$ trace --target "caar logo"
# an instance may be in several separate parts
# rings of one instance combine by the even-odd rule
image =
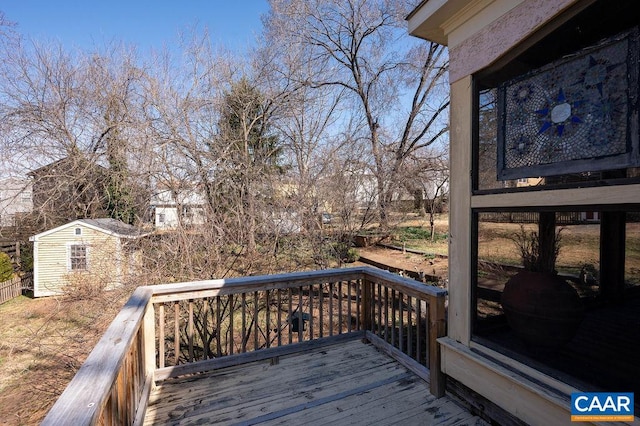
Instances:
[[[601,392],[599,393],[572,393],[571,398],[571,421],[634,421],[634,393],[613,393]]]

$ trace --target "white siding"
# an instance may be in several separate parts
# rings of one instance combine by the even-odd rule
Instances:
[[[34,244],[34,297],[57,295],[63,294],[64,288],[76,280],[82,280],[87,283],[105,288],[110,288],[122,282],[119,251],[120,243],[119,238],[92,229],[81,224],[77,224],[39,238]],[[88,267],[87,271],[71,271],[69,267],[68,249],[71,244],[84,244],[88,246],[87,259]],[[81,228],[81,235],[75,235],[75,228]]]

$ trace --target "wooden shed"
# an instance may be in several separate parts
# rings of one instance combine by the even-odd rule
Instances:
[[[33,243],[34,281],[34,297],[60,295],[66,291],[100,289],[109,289],[123,283],[127,275],[133,273],[139,259],[133,241],[147,234],[135,227],[114,219],[104,219],[79,219],[30,237]]]
[[[471,404],[494,419],[543,425],[571,423],[571,395],[580,392],[635,392],[637,414],[640,391],[640,297],[637,241],[640,201],[638,92],[639,16],[635,1],[575,0],[425,0],[407,17],[410,34],[448,47],[450,63],[450,246],[448,336],[439,340],[448,391],[462,394]],[[505,285],[520,271],[494,265],[490,270],[483,261],[487,219],[498,214],[535,214],[539,225],[530,236],[552,243],[560,228],[558,217],[586,211],[598,219],[570,224],[572,231],[592,230],[593,250],[585,239],[583,256],[572,263],[550,265],[580,299],[574,310],[581,314],[571,334],[554,348],[543,346],[561,335],[560,326],[553,325],[541,333],[547,341],[536,345],[524,336],[556,315],[542,309],[524,320],[520,331],[507,306]],[[566,311],[573,309],[556,294],[540,295],[539,287],[519,294],[524,309],[555,306]],[[535,180],[535,184],[517,185]]]

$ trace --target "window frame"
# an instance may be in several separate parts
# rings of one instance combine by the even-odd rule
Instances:
[[[89,245],[85,243],[77,242],[71,242],[67,244],[67,271],[74,272],[89,271]],[[74,267],[74,260],[78,261],[82,261],[84,258],[84,267]],[[74,254],[74,250],[77,248],[81,248],[84,249],[84,254]]]

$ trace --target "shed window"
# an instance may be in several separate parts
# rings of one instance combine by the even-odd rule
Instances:
[[[87,246],[85,245],[75,244],[70,246],[69,255],[69,264],[71,270],[87,270]]]
[[[74,232],[76,236],[82,235],[82,228],[75,228]]]

